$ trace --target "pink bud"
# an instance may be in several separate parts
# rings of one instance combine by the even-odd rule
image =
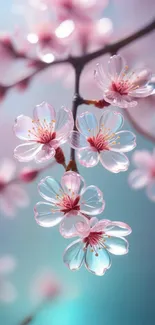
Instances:
[[[19,176],[20,179],[24,182],[30,182],[34,180],[38,175],[39,171],[34,169],[30,169],[26,167],[21,171],[21,172]]]

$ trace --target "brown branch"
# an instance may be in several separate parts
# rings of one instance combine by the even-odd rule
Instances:
[[[11,43],[11,45],[6,42],[0,41],[0,42],[8,51],[8,48],[13,57],[17,59],[21,59],[21,58],[26,60],[29,62],[29,66],[32,66],[37,69],[34,71],[28,76],[10,85],[5,85],[1,84],[0,87],[0,97],[3,98],[5,94],[6,94],[8,90],[14,87],[20,86],[20,84],[29,83],[33,78],[35,76],[40,72],[46,69],[51,66],[53,66],[59,64],[64,64],[68,63],[71,64],[75,69],[75,67],[80,65],[82,69],[87,63],[88,63],[92,60],[99,57],[100,56],[105,54],[108,53],[114,54],[115,53],[123,47],[140,38],[155,30],[155,18],[153,21],[144,27],[140,29],[126,38],[121,39],[117,42],[110,44],[99,50],[92,53],[81,55],[83,56],[73,57],[69,56],[68,58],[56,60],[50,63],[46,63],[41,61],[37,59],[30,58],[26,53],[18,52],[16,50],[13,46]]]

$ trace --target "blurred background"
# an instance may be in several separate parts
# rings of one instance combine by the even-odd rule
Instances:
[[[155,261],[154,257],[155,237],[154,233],[155,223],[155,203],[150,201],[143,190],[135,192],[128,186],[128,177],[133,167],[132,162],[129,169],[126,173],[113,174],[105,170],[99,165],[92,170],[78,166],[80,172],[88,185],[96,185],[103,191],[106,205],[103,217],[113,220],[119,220],[128,223],[133,231],[129,239],[130,245],[129,255],[112,257],[113,265],[102,278],[89,273],[83,266],[78,272],[70,272],[63,263],[62,254],[69,242],[61,237],[56,228],[44,228],[37,225],[34,219],[33,208],[36,202],[40,200],[37,188],[38,181],[45,176],[54,175],[59,180],[63,173],[62,166],[56,165],[38,176],[32,183],[20,185],[26,191],[23,195],[27,196],[27,206],[19,207],[14,216],[8,216],[0,210],[0,257],[6,256],[15,259],[14,266],[10,267],[13,271],[5,275],[7,279],[14,287],[12,294],[15,299],[0,299],[0,325],[20,325],[26,317],[35,314],[31,324],[36,325],[58,325],[85,324],[94,325],[98,324],[107,325],[135,325],[152,324],[155,316],[154,306],[155,302]],[[17,162],[13,157],[13,149],[20,143],[13,133],[13,126],[15,118],[21,114],[32,116],[32,112],[35,105],[45,101],[53,105],[57,111],[63,104],[70,108],[73,96],[74,74],[70,67],[56,66],[47,69],[36,75],[30,83],[12,88],[1,96],[0,111],[0,160],[9,159],[13,160],[16,167],[16,176],[26,164]],[[95,45],[93,39],[89,40],[93,49],[102,47],[107,43],[122,38],[148,23],[153,19],[155,12],[155,0],[107,0],[98,13],[99,18],[108,18],[103,27],[103,44],[101,34],[99,43]],[[35,55],[36,48],[31,47],[26,38],[29,32],[33,33],[34,23],[41,24],[41,17],[31,11],[34,3],[27,1],[0,0],[0,36],[4,41],[10,34],[18,51],[25,50]],[[152,33],[126,47],[119,52],[126,57],[129,66],[146,64],[155,73],[155,32]],[[28,75],[33,67],[27,67],[24,60],[15,60],[8,58],[2,46],[0,46],[0,84],[10,85],[23,77]],[[139,112],[139,105],[137,111],[132,111],[131,115],[138,124],[151,135],[155,135],[155,101],[153,97],[145,103],[145,118]],[[95,65],[99,60],[105,62],[110,55],[106,55],[88,65],[82,74],[81,83],[81,94],[86,97],[100,98],[101,94],[93,82],[93,72]],[[155,145],[137,132],[137,148],[152,151]],[[52,299],[42,305],[43,295],[41,283],[47,280],[51,285],[51,293]],[[81,49],[77,40],[73,36],[71,47],[67,52],[80,53]],[[46,63],[47,56],[39,49],[36,55]],[[69,158],[69,148],[65,145],[65,156]],[[135,132],[130,123],[126,121],[126,127]],[[79,112],[89,109],[84,105],[79,108]],[[51,10],[50,20],[54,19],[55,12]],[[101,111],[96,108],[96,112],[100,117]],[[0,274],[0,290],[3,285]],[[129,153],[129,160],[133,155]],[[28,164],[34,168],[35,164]],[[95,111],[91,106],[90,110]]]

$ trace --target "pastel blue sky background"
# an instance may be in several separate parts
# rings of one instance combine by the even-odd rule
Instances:
[[[129,239],[130,245],[130,253],[125,256],[112,256],[113,264],[110,270],[102,277],[97,277],[89,273],[83,268],[78,272],[70,272],[62,262],[62,253],[69,242],[60,236],[57,229],[48,229],[37,226],[33,216],[33,206],[39,199],[37,188],[38,180],[26,187],[31,199],[30,205],[27,209],[18,211],[15,219],[9,220],[4,215],[0,214],[0,255],[8,253],[12,254],[17,258],[18,264],[16,272],[12,274],[10,278],[16,286],[18,291],[18,300],[10,305],[0,305],[0,325],[18,325],[23,318],[33,312],[36,304],[30,300],[30,287],[36,273],[44,269],[51,269],[64,288],[64,294],[53,305],[45,306],[32,324],[37,325],[75,325],[79,324],[100,325],[152,325],[155,314],[154,308],[155,302],[155,261],[154,257],[155,237],[154,233],[155,225],[155,205],[147,199],[144,191],[135,192],[130,189],[127,182],[128,176],[133,167],[131,166],[128,172],[116,175],[111,174],[99,165],[92,170],[79,166],[79,170],[85,178],[88,185],[95,184],[103,191],[106,203],[104,217],[113,220],[119,220],[128,223],[132,227],[133,232]],[[13,150],[18,141],[13,137],[12,126],[16,116],[22,114],[31,115],[33,107],[44,100],[49,102],[58,109],[62,105],[70,106],[73,93],[72,89],[65,89],[63,83],[59,81],[51,81],[44,72],[39,77],[35,78],[31,85],[25,92],[11,91],[0,107],[0,157],[12,157]],[[107,16],[111,17],[114,21],[116,30],[133,29],[150,20],[153,15],[152,10],[147,10],[149,5],[153,9],[153,1],[141,1],[141,8],[137,6],[137,0],[133,7],[133,0],[127,11],[125,0],[111,0],[111,5],[106,11]],[[11,0],[0,0],[0,29],[12,30],[15,23],[10,10]],[[139,149],[147,148],[152,151],[153,145],[137,134],[137,143]],[[63,173],[61,166],[57,166],[45,173],[45,175],[55,175],[59,179]],[[135,21],[137,9],[139,8],[137,21]],[[87,109],[84,105],[79,111]],[[151,42],[155,41],[153,33]],[[125,125],[132,129],[130,125]]]

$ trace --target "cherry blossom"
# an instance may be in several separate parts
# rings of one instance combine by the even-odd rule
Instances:
[[[0,301],[5,303],[9,303],[13,302],[16,298],[17,297],[17,293],[15,288],[11,282],[6,279],[7,276],[15,270],[16,266],[16,262],[14,258],[12,256],[8,255],[3,255],[5,256],[0,257]]]
[[[30,294],[33,300],[41,300],[39,301],[46,300],[50,300],[55,298],[60,294],[61,290],[61,286],[56,277],[50,270],[43,270],[43,271],[35,275],[35,276],[31,285],[30,290]]]
[[[53,9],[55,5],[56,7],[58,15],[58,17],[62,20],[68,19],[72,19],[78,21],[90,20],[93,17],[100,13],[106,6],[108,2],[108,0],[102,0],[104,1],[96,0],[46,0],[46,3],[52,4],[51,5]]]
[[[104,210],[105,204],[102,193],[97,187],[93,185],[86,187],[84,179],[78,173],[69,171],[64,174],[61,179],[61,184],[57,182],[54,178],[47,177],[40,182],[39,187],[39,194],[48,202],[38,202],[35,207],[35,218],[38,224],[44,227],[52,227],[56,225],[60,224],[60,231],[61,235],[67,238],[69,237],[73,237],[76,232],[75,225],[77,222],[81,222],[83,224],[87,224],[87,218],[94,215],[100,214]]]
[[[46,161],[54,157],[56,152],[56,149],[67,141],[68,136],[73,128],[73,121],[72,112],[66,108],[62,108],[56,115],[56,113],[53,107],[48,104],[44,102],[42,104],[38,105],[34,108],[33,115],[33,119],[27,116],[22,115],[16,118],[16,122],[14,128],[15,133],[18,138],[25,141],[25,143],[20,145],[15,148],[14,155],[19,161],[24,162],[28,162],[34,160],[39,163]]]
[[[4,159],[6,160],[1,161],[0,166],[0,208],[7,216],[12,217],[16,214],[16,211],[18,207],[24,208],[28,205],[29,201],[27,194],[23,188],[18,184],[14,181],[15,175],[16,167],[13,161],[8,159]]]
[[[131,228],[126,224],[122,222],[106,220],[104,219],[99,221],[96,217],[91,219],[88,223],[87,227],[83,227],[80,223],[76,225],[77,232],[74,236],[80,236],[80,238],[69,245],[65,250],[63,259],[65,264],[73,271],[79,269],[82,265],[84,263],[87,270],[96,275],[100,276],[104,275],[107,270],[111,267],[111,259],[109,253],[116,255],[123,255],[128,253],[128,248],[129,246],[127,240],[123,237],[131,234]]]
[[[124,153],[132,150],[136,145],[136,137],[132,132],[128,131],[119,131],[123,125],[123,117],[120,113],[109,110],[105,110],[100,119],[99,124],[94,114],[89,112],[85,112],[77,117],[76,124],[78,131],[73,131],[70,135],[69,140],[71,147],[78,150],[77,156],[80,163],[81,164],[86,167],[92,167],[98,164],[99,160],[104,168],[114,173],[116,173],[127,170],[129,165],[128,159]]]
[[[155,203],[155,148],[152,153],[146,150],[137,150],[133,155],[133,163],[135,164],[136,168],[136,169],[131,172],[129,176],[129,183],[133,189],[137,190],[139,189],[146,188],[146,193],[150,200],[154,201]]]
[[[124,59],[119,55],[115,55],[109,58],[108,65],[108,72],[106,73],[102,65],[98,64],[95,73],[95,78],[99,87],[102,91],[104,99],[109,103],[115,106],[120,106],[118,107],[126,108],[133,107],[137,105],[137,100],[136,98],[149,96],[153,92],[153,87],[149,84],[152,75],[149,69],[138,69],[134,71],[128,72],[128,67],[126,64]]]

